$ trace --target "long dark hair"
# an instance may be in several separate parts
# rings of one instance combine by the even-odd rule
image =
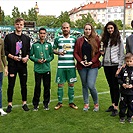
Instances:
[[[104,47],[107,47],[109,39],[111,39],[110,43],[110,47],[111,46],[115,45],[116,47],[116,45],[121,43],[121,39],[119,31],[117,26],[113,21],[109,21],[104,28],[104,33],[103,33],[101,41],[104,43]],[[108,25],[112,25],[114,27],[114,31],[111,36],[107,30]]]

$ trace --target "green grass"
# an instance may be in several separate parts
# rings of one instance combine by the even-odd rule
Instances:
[[[75,83],[75,99],[74,101],[79,108],[78,110],[75,110],[68,107],[67,87],[67,83],[65,84],[64,91],[64,96],[63,105],[64,105],[61,109],[57,110],[54,110],[54,107],[57,103],[57,84],[55,83],[56,67],[57,62],[57,58],[56,55],[54,60],[53,60],[51,64],[52,72],[51,95],[51,97],[50,110],[48,111],[43,110],[43,106],[42,102],[43,90],[41,93],[40,103],[40,107],[38,112],[33,112],[32,109],[33,108],[32,103],[31,105],[33,95],[34,87],[34,81],[33,64],[30,60],[28,63],[28,98],[27,102],[29,105],[30,111],[28,112],[24,112],[21,108],[21,103],[22,105],[21,99],[20,88],[18,78],[14,89],[13,106],[13,110],[10,114],[6,115],[8,116],[0,117],[0,133],[55,133],[53,132],[60,133],[133,133],[133,125],[126,122],[125,124],[120,124],[119,121],[119,116],[113,117],[110,116],[110,113],[106,113],[105,110],[111,105],[110,96],[108,92],[109,90],[103,71],[103,68],[99,69],[99,74],[98,74],[96,86],[99,93],[106,92],[108,93],[103,94],[99,94],[99,98],[100,110],[99,112],[93,112],[93,102],[90,96],[90,109],[87,113],[82,110],[83,106],[83,101],[82,94],[80,78],[77,72],[78,82]],[[3,88],[3,104],[4,110],[7,105],[7,77],[4,77]],[[15,106],[15,105],[19,105],[20,106]]]

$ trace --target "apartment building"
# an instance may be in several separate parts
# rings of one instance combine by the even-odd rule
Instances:
[[[133,18],[133,7],[132,9],[133,4],[133,0],[126,0],[126,4],[125,8],[124,7],[124,0],[87,0],[85,4],[80,5],[80,7],[72,9],[70,12],[69,10],[70,20],[75,22],[76,20],[81,19],[82,19],[82,15],[87,15],[89,12],[96,23],[102,23],[104,26],[108,21],[119,20],[124,21],[124,9],[125,9],[125,24],[130,26],[131,21]]]

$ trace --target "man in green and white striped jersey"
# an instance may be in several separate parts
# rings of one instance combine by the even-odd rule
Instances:
[[[58,66],[56,78],[56,83],[58,83],[58,93],[57,91],[58,97],[58,103],[55,107],[56,110],[62,107],[63,91],[64,84],[67,80],[68,84],[68,89],[69,105],[71,108],[78,109],[78,107],[73,103],[74,97],[74,82],[78,81],[77,80],[76,76],[76,72],[74,58],[73,54],[75,42],[76,42],[76,38],[75,37],[70,35],[70,24],[66,22],[65,21],[62,25],[62,29],[63,35],[56,38],[55,38],[53,47],[54,51],[54,53],[58,55]]]

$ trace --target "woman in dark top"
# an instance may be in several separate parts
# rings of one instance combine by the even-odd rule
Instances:
[[[89,100],[88,95],[89,97],[88,90],[89,89],[93,99],[94,103],[94,107],[93,111],[98,111],[99,109],[98,98],[97,91],[95,87],[95,84],[98,72],[98,68],[100,65],[99,56],[100,58],[99,46],[100,48],[100,41],[94,30],[94,29],[91,24],[87,23],[84,27],[84,36],[81,37],[77,39],[75,46],[74,52],[74,56],[77,61],[77,69],[81,79],[82,85],[82,89],[84,102],[84,106],[83,110],[86,111],[88,111],[89,107]]]

